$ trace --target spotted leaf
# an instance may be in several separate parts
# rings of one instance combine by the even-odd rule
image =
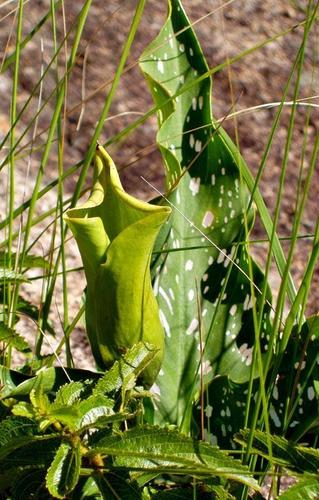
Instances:
[[[153,262],[154,289],[160,308],[160,317],[166,334],[164,360],[154,390],[156,394],[154,420],[158,422],[184,423],[187,431],[191,405],[199,390],[199,366],[201,345],[203,349],[202,372],[208,381],[218,374],[228,373],[234,381],[243,382],[249,380],[253,334],[252,325],[252,303],[246,254],[243,248],[238,248],[237,242],[244,238],[244,214],[250,227],[253,220],[253,211],[248,208],[249,198],[248,191],[241,181],[240,166],[243,161],[239,152],[220,125],[216,123],[211,113],[211,80],[208,74],[208,68],[199,44],[179,1],[172,0],[168,2],[169,8],[168,18],[159,35],[148,47],[142,56],[140,63],[158,109],[159,130],[157,140],[165,163],[168,194],[165,201],[174,206],[172,216],[161,232],[155,248],[157,252]],[[261,283],[263,277],[257,266],[253,266],[255,282]],[[238,270],[239,266],[245,266],[245,274]],[[230,262],[235,258],[238,268]]]
[[[319,395],[316,389],[319,378],[318,356],[319,346],[319,318],[315,316],[308,319],[304,324],[299,335],[295,328],[289,340],[285,353],[279,366],[275,383],[270,391],[268,412],[269,416],[269,422],[272,433],[297,441],[306,434],[318,434],[318,421]],[[226,448],[235,447],[234,434],[244,427],[246,413],[250,413],[247,422],[248,427],[252,424],[251,420],[252,412],[248,412],[248,401],[253,405],[256,400],[259,387],[259,379],[255,380],[252,386],[252,396],[248,399],[248,383],[237,384],[226,375],[214,378],[205,392],[202,410],[198,402],[194,409],[194,422],[201,422],[201,412],[204,412],[204,433],[206,441]],[[197,427],[194,431],[199,435],[201,430]]]
[[[318,356],[319,348],[319,320],[318,316],[314,316],[307,319],[303,325],[299,334],[296,326],[293,330],[279,368],[279,375],[272,393],[272,403],[270,409],[270,415],[275,425],[274,432],[278,434],[283,433],[287,437],[297,442],[302,437],[307,433],[318,433],[318,425],[319,395],[316,389],[319,379],[319,360]]]

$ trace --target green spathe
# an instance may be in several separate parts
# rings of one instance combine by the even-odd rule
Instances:
[[[159,352],[143,374],[144,382],[152,385],[159,370],[163,356],[164,334],[159,317],[158,306],[152,290],[150,272],[150,260],[154,242],[161,227],[167,219],[171,211],[168,207],[156,206],[136,199],[123,190],[115,165],[105,150],[99,144],[95,157],[95,179],[91,194],[87,202],[80,207],[68,210],[65,219],[73,233],[79,247],[83,262],[87,281],[86,310],[86,323],[88,335],[96,362],[102,368],[107,368],[129,348],[140,341],[148,342],[158,348]]]

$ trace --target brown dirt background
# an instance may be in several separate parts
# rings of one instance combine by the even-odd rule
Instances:
[[[235,0],[223,9],[215,12],[221,4],[221,0],[184,0],[184,6],[192,21],[196,22],[195,29],[210,67],[214,67],[286,29],[296,27],[286,35],[245,57],[230,67],[215,74],[213,86],[213,113],[217,119],[228,114],[234,100],[237,111],[267,103],[280,101],[292,64],[302,40],[302,28],[296,26],[305,17],[306,1],[260,0]],[[75,66],[68,83],[65,128],[64,167],[68,168],[84,157],[111,81],[119,60],[136,4],[133,0],[112,1],[94,0],[86,24]],[[133,67],[123,75],[109,114],[113,119],[107,121],[100,139],[104,142],[122,129],[151,107],[152,101],[136,61],[147,44],[155,37],[164,21],[166,13],[166,1],[148,0],[128,62]],[[122,174],[123,184],[129,192],[147,199],[154,196],[140,178],[141,174],[157,187],[162,188],[163,172],[161,158],[155,147],[156,119],[152,117],[121,142],[111,146],[109,150]],[[253,172],[257,172],[275,114],[275,108],[255,111],[238,117],[236,125],[242,154]],[[48,22],[22,52],[18,96],[19,110],[30,95],[41,73],[41,60],[46,67],[53,54],[52,30]],[[298,107],[278,231],[281,236],[289,236],[292,223],[302,152],[307,107]],[[30,163],[30,171],[27,177],[29,155],[17,156],[16,205],[30,194],[40,161],[40,155],[46,140],[46,133],[38,134],[49,126],[54,107],[54,96],[39,117],[35,147]],[[260,185],[267,207],[273,212],[291,107],[286,106],[272,147]],[[318,40],[316,25],[311,42],[307,45],[300,97],[304,98],[318,94],[318,52],[314,51]],[[15,3],[3,1],[0,5],[0,60],[14,48],[14,31],[10,40]],[[9,125],[12,73],[11,69],[0,76],[0,139],[4,137]],[[318,195],[319,187],[317,166],[300,232],[304,234],[313,232],[318,212]],[[23,34],[27,33],[50,8],[50,0],[30,0],[24,6]],[[77,367],[93,366],[81,326],[75,329],[72,339]],[[69,274],[69,297],[70,317],[74,316],[79,306],[84,285],[83,274]],[[312,240],[301,240],[295,253],[292,270],[296,283],[300,283]],[[318,109],[313,109],[309,118],[307,152],[304,164],[306,169],[318,124]],[[61,334],[62,302],[59,283],[54,297],[51,316],[56,329]],[[67,30],[72,25],[84,2],[65,0],[64,5]],[[43,186],[57,176],[57,149],[53,143],[44,178]],[[37,110],[37,92],[17,128],[17,138]],[[317,272],[310,295],[309,313],[318,312],[319,289]],[[56,71],[50,70],[43,85],[43,99],[47,98],[55,87]],[[77,267],[80,263],[75,244],[71,240],[67,246],[69,267]],[[56,205],[56,190],[38,202],[38,213]],[[52,227],[48,229],[34,249],[42,254],[49,250]],[[41,286],[35,287],[34,282],[23,289],[28,297],[38,303]],[[86,97],[95,92],[82,109],[83,115],[80,129],[76,130],[81,110],[82,85]],[[5,205],[6,174],[3,170],[0,195],[2,215]],[[254,248],[254,252],[262,266],[267,246],[258,244]],[[266,235],[258,218],[253,236],[260,239]],[[77,175],[65,182],[65,194],[72,193]],[[62,17],[60,8],[58,14],[58,40],[63,40]],[[234,139],[234,120],[226,120],[223,125]],[[274,289],[278,288],[279,278],[274,268],[271,279]],[[21,144],[28,145],[34,132],[31,127]],[[19,323],[22,330],[26,328],[34,332],[34,327],[24,320]],[[62,51],[59,63],[60,75],[64,68],[64,57]],[[36,237],[46,225],[34,229],[32,236]],[[0,158],[4,158],[8,150],[3,148]],[[233,99],[230,90],[230,80],[233,90]],[[125,116],[115,116],[130,111]],[[293,96],[290,90],[288,101]]]

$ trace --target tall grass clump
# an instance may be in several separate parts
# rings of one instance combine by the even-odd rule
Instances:
[[[21,0],[2,4],[6,35],[0,69],[3,82],[11,88],[4,99],[0,165],[3,190],[1,202],[0,285],[1,311],[0,491],[5,498],[241,498],[316,498],[319,494],[318,466],[319,328],[315,288],[319,250],[319,218],[313,195],[317,188],[318,135],[316,81],[318,2],[312,0],[287,6],[287,26],[232,54],[225,40],[224,61],[209,66],[195,32],[201,24],[217,18],[226,41],[228,35],[223,15],[232,17],[237,1],[214,4],[210,12],[191,22],[180,0],[167,0],[167,18],[154,37],[147,2],[138,0],[131,12],[124,3],[115,8],[87,0],[72,7],[62,0],[51,0],[33,25],[34,8]],[[299,43],[287,67],[280,100],[243,107],[232,73],[244,62],[244,72],[251,74],[250,59],[269,48],[291,43]],[[258,113],[269,121],[262,124],[258,162],[247,162],[240,151],[247,151],[241,132],[242,116],[258,121]],[[230,92],[223,94],[224,103],[212,98],[212,84],[225,70]],[[112,35],[117,15],[125,32],[119,52]],[[134,196],[125,190],[136,162],[143,167],[136,179]],[[127,88],[146,105],[134,111],[125,103]],[[107,55],[102,69],[97,61],[101,46]],[[23,92],[26,78],[33,80],[30,93]],[[280,160],[274,167],[271,156],[277,148]],[[149,203],[140,199],[142,190],[151,196]],[[102,70],[104,82],[92,87]],[[102,42],[106,31],[110,47]],[[216,117],[223,104],[227,111]],[[303,94],[307,82],[311,94]],[[157,131],[151,139],[149,129]]]

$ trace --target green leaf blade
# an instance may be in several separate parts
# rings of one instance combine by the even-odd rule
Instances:
[[[56,455],[48,470],[46,477],[46,482],[49,492],[56,498],[63,498],[74,489],[78,481],[80,473],[81,460],[80,443],[74,447],[67,443],[62,443],[57,451]]]
[[[149,471],[158,469],[162,471],[169,470],[178,473],[187,473],[205,475],[218,475],[248,484],[258,489],[256,481],[249,476],[247,468],[218,449],[207,444],[196,441],[177,432],[157,427],[133,428],[125,433],[103,437],[95,445],[93,453],[99,453],[103,455],[114,455],[114,466],[136,468]]]
[[[171,422],[189,430],[190,405],[199,393],[199,366],[201,361],[205,384],[216,375],[228,374],[235,382],[249,381],[252,351],[248,362],[242,351],[247,343],[246,351],[252,348],[253,329],[251,289],[248,274],[247,256],[242,248],[237,249],[237,243],[245,237],[244,214],[249,228],[253,219],[253,209],[248,210],[249,194],[246,186],[241,183],[241,166],[243,161],[238,150],[220,126],[215,123],[211,111],[211,84],[207,65],[198,42],[180,2],[168,1],[169,9],[168,18],[160,33],[142,55],[140,65],[149,83],[156,105],[162,107],[158,114],[160,128],[156,138],[166,166],[167,185],[170,190],[163,200],[174,207],[169,223],[170,232],[164,226],[160,239],[165,242],[160,250],[175,250],[155,259],[153,265],[154,289],[160,309],[161,320],[165,331],[165,351],[163,363],[154,390],[156,394],[154,418],[157,423]],[[254,265],[254,279],[257,289],[263,278],[261,271]],[[232,265],[229,287],[222,289],[225,276]],[[201,345],[205,346],[201,357]],[[236,265],[231,264],[232,259],[236,260]]]

